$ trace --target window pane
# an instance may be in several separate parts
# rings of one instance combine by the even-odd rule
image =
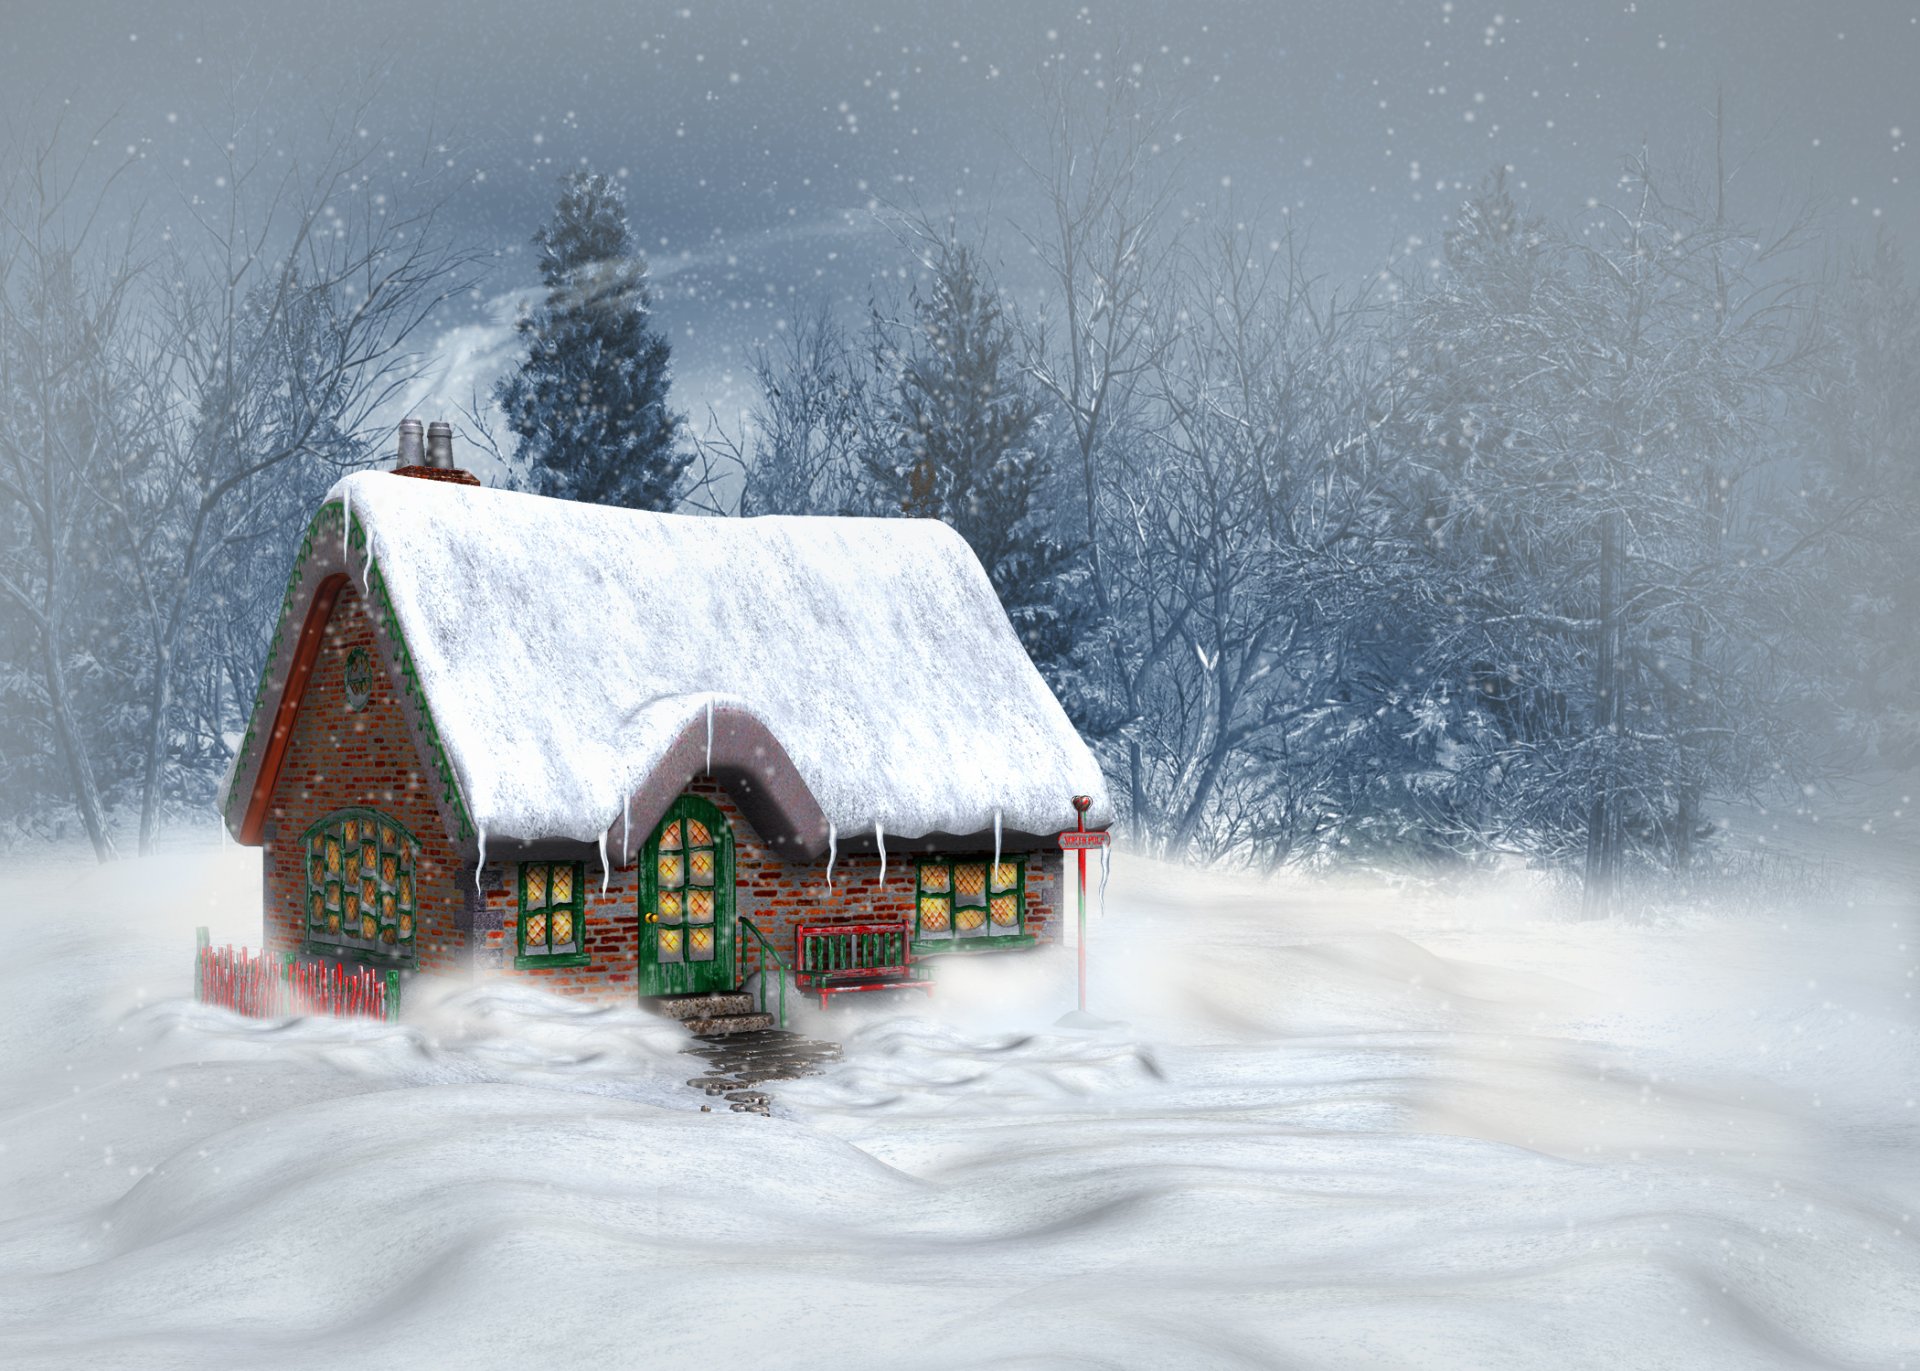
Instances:
[[[705,824],[696,819],[686,819],[687,843],[689,847],[711,845],[712,839],[709,829]]]
[[[390,893],[382,893],[381,898],[381,917],[383,922],[390,923],[394,920],[396,914],[394,896]]]
[[[715,855],[712,849],[696,849],[691,851],[688,858],[692,881],[699,884],[711,885],[714,879],[715,865]]]
[[[350,928],[357,923],[359,912],[359,899],[357,891],[350,889],[345,892],[345,914],[347,923]]]
[[[396,846],[395,830],[389,825],[382,825],[380,832],[380,844],[387,849]]]
[[[573,915],[570,909],[555,910],[551,916],[551,941],[556,946],[563,946],[571,943],[573,939]]]
[[[662,853],[658,859],[657,868],[658,884],[662,887],[678,887],[684,884],[681,855]]]
[[[370,873],[375,871],[377,863],[377,846],[371,842],[362,843],[360,851],[360,864],[363,871]]]
[[[681,831],[681,823],[677,820],[667,825],[663,830],[659,846],[662,851],[677,850],[682,846]]]
[[[310,923],[317,928],[324,924],[324,904],[323,895],[318,891],[314,891],[310,899]]]
[[[919,902],[920,925],[923,932],[931,934],[945,934],[950,928],[949,901],[945,896],[923,896]]]
[[[710,889],[694,889],[688,892],[688,920],[695,923],[709,923],[713,920],[714,892]]]
[[[1006,891],[1014,888],[1018,881],[1018,867],[1015,862],[1003,861],[994,868],[993,889],[997,891]]]
[[[402,872],[399,882],[398,893],[398,901],[401,906],[410,908],[413,904],[412,891],[412,881],[410,872]]]
[[[390,853],[381,858],[381,879],[384,885],[391,887],[396,882],[398,870],[398,858]]]
[[[362,876],[360,887],[360,896],[362,905],[369,911],[375,908],[377,901],[376,883],[372,875]]]
[[[362,914],[360,926],[360,933],[362,937],[370,941],[374,939],[378,930],[376,919],[370,911]]]
[[[658,960],[665,962],[678,962],[684,960],[682,955],[681,930],[662,928],[658,932]]]
[[[986,865],[981,863],[958,864],[954,868],[955,890],[960,904],[985,904]]]
[[[404,912],[400,916],[398,924],[400,938],[405,939],[411,939],[414,931],[413,914]]]
[[[326,869],[329,874],[337,875],[341,872],[342,860],[342,847],[339,839],[329,836],[326,840]]]
[[[573,899],[574,877],[574,865],[569,863],[555,864],[551,869],[550,882],[550,903],[555,905],[570,904]]]
[[[980,932],[984,928],[986,920],[986,912],[983,908],[963,906],[956,911],[955,918],[957,932],[962,935]]]
[[[677,891],[661,891],[659,897],[657,917],[661,923],[677,923],[681,922],[682,906],[682,894]]]
[[[544,951],[547,940],[547,916],[542,913],[530,913],[525,920],[525,934],[524,942],[528,952]]]
[[[344,822],[342,830],[342,840],[349,848],[358,842],[359,832],[356,821],[349,819]]]
[[[1017,928],[1018,924],[1017,896],[1011,894],[1000,894],[993,897],[991,904],[991,918],[996,930]]]
[[[326,903],[328,908],[337,909],[341,908],[342,894],[342,888],[340,884],[331,882],[326,887]]]
[[[688,931],[690,952],[690,960],[699,961],[711,961],[714,957],[714,930],[710,927],[694,927]]]
[[[529,909],[538,909],[546,906],[547,865],[542,863],[529,863],[524,868],[525,905]]]
[[[920,872],[921,885],[925,891],[933,893],[943,893],[948,891],[950,875],[948,866],[944,863],[921,865]]]

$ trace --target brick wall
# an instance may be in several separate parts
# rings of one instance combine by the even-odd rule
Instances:
[[[750,918],[791,962],[795,926],[802,922],[833,919],[911,918],[916,891],[914,857],[906,851],[891,852],[883,888],[877,854],[844,854],[835,862],[832,894],[826,887],[826,858],[810,864],[787,863],[773,854],[718,783],[703,777],[687,788],[715,803],[734,830],[736,914]],[[597,857],[587,861],[586,947],[593,961],[586,967],[513,968],[518,935],[517,880],[511,866],[490,864],[483,875],[486,915],[499,919],[499,931],[484,933],[482,960],[508,975],[524,976],[553,992],[610,1001],[628,1001],[638,994],[638,868],[632,865],[611,871],[605,893]],[[1043,941],[1055,938],[1061,885],[1061,854],[1054,851],[1029,855],[1026,880],[1027,930]],[[751,941],[736,937],[736,967],[743,975],[757,963]]]
[[[392,685],[378,665],[374,626],[358,589],[349,582],[333,607],[271,799],[263,843],[263,907],[266,945],[271,952],[298,951],[305,937],[306,868],[303,838],[310,825],[346,806],[366,806],[390,815],[410,830],[421,846],[415,873],[417,963],[421,970],[452,971],[463,965],[462,903],[455,886],[461,860],[446,838],[430,778],[418,762]],[[372,699],[359,713],[348,709],[344,683],[345,658],[356,647],[366,649],[375,665]]]
[[[314,822],[346,806],[365,805],[392,816],[412,831],[422,848],[415,874],[418,966],[422,970],[524,978],[552,992],[611,1002],[631,1001],[638,993],[638,869],[631,865],[608,872],[605,890],[597,854],[585,856],[584,946],[590,965],[517,968],[517,870],[511,863],[489,862],[476,874],[446,839],[430,778],[416,756],[390,681],[376,668],[373,700],[357,714],[346,707],[344,660],[354,647],[366,648],[377,664],[373,626],[358,590],[348,585],[333,609],[271,802],[263,862],[266,944],[274,952],[298,950],[305,936],[305,832]],[[890,854],[883,887],[878,854],[843,854],[834,864],[833,889],[827,890],[825,856],[811,864],[789,864],[773,854],[718,783],[703,777],[688,788],[718,805],[735,834],[736,913],[751,918],[790,961],[795,925],[808,920],[911,919],[916,891],[915,857],[906,841]],[[1056,937],[1063,861],[1057,850],[1027,855],[1026,929],[1044,942]],[[749,941],[737,938],[736,965],[743,974],[755,963]]]

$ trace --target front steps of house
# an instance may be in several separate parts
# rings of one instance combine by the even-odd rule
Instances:
[[[752,995],[742,992],[715,992],[655,997],[642,1001],[645,1006],[684,1025],[699,1039],[684,1050],[690,1055],[706,1060],[707,1071],[687,1083],[710,1097],[723,1097],[732,1111],[768,1115],[770,1099],[761,1084],[816,1074],[824,1064],[841,1056],[838,1043],[819,1042],[774,1027],[773,1015],[754,1012]]]
[[[812,1040],[791,1032],[771,1029],[710,1038],[685,1050],[707,1061],[706,1073],[687,1082],[710,1097],[723,1096],[734,1112],[769,1114],[770,1094],[758,1088],[763,1084],[814,1075],[842,1054],[839,1044]]]
[[[773,1015],[755,1012],[753,997],[745,992],[711,992],[653,997],[644,1003],[654,1011],[682,1023],[694,1034],[701,1037],[720,1037],[764,1031],[773,1028]]]

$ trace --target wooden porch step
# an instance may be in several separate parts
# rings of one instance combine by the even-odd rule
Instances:
[[[714,1020],[754,1014],[754,996],[743,992],[708,992],[652,997],[642,1002],[656,1013],[690,1024],[697,1020]]]
[[[692,1033],[701,1037],[718,1037],[757,1032],[772,1028],[774,1021],[773,1015],[761,1013],[745,1013],[704,1018],[680,1020]]]

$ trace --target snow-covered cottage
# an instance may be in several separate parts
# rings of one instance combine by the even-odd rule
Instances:
[[[332,489],[298,547],[252,717],[221,801],[235,839],[264,846],[264,930],[271,950],[438,972],[527,977],[552,990],[608,1000],[731,992],[777,948],[791,963],[797,924],[879,922],[900,928],[915,959],[1019,949],[1055,937],[1063,880],[1056,830],[1074,825],[1073,795],[1093,796],[1090,824],[1104,827],[1108,806],[1099,768],[1017,640],[977,559],[949,527],[926,520],[774,517],[729,519],[643,513],[486,489],[446,463],[351,475]]]

